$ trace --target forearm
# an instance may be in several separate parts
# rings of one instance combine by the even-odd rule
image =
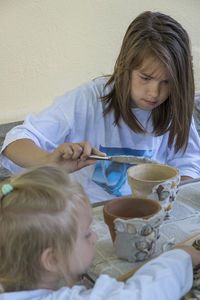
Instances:
[[[22,139],[15,141],[10,144],[3,150],[2,154],[12,161],[16,164],[24,168],[26,168],[39,165],[46,164],[48,160],[49,152],[37,146],[32,140],[28,139]]]
[[[192,265],[190,257],[183,251],[172,250],[165,253],[145,264],[125,283],[119,282],[112,278],[106,275],[101,275],[97,280],[92,290],[88,290],[87,293],[88,298],[97,298],[102,300],[105,299],[113,300],[117,298],[122,300],[126,299],[139,300],[145,299],[152,300],[158,299],[167,300],[175,300],[179,299],[188,292],[192,285]],[[80,299],[87,299],[82,297],[81,293],[86,293],[80,291],[79,296]]]

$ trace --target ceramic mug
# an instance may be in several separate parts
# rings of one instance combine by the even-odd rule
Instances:
[[[158,201],[160,205],[164,208],[167,216],[172,207],[174,201],[178,190],[178,185],[180,181],[180,175],[178,169],[168,165],[160,164],[148,163],[146,164],[142,164],[135,166],[130,167],[127,171],[128,182],[131,188],[133,198],[134,197],[143,197]]]

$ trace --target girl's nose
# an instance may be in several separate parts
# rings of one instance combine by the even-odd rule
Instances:
[[[159,84],[157,82],[153,82],[153,81],[149,84],[148,91],[148,97],[151,98],[156,98],[159,94]]]

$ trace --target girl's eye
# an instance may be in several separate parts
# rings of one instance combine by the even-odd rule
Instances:
[[[143,77],[141,76],[140,78],[145,81],[149,81],[151,79],[148,77]]]
[[[164,80],[163,82],[164,84],[168,84],[170,82],[168,80]]]

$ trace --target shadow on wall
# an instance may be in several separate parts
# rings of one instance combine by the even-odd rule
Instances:
[[[199,135],[200,137],[200,92],[199,92],[195,94],[195,99],[194,116],[195,124]],[[18,121],[20,122],[14,122],[0,125],[0,149],[1,149],[6,133],[12,128],[23,123],[23,121]],[[0,182],[9,177],[11,173],[0,165]]]

